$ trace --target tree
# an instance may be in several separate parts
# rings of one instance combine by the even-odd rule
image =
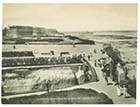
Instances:
[[[110,45],[112,44],[104,44],[103,49],[106,53],[112,60],[115,64],[120,63],[118,62],[122,62],[120,52],[118,49],[112,49],[114,48]]]
[[[106,53],[111,59],[111,63],[112,67],[111,65],[112,69],[111,67],[112,71],[112,77],[115,82],[117,79],[117,74],[114,72],[116,72],[117,64],[122,62],[121,55],[120,56],[120,51],[117,49],[112,49],[114,48],[110,45],[112,44],[104,44],[103,47],[103,49]]]

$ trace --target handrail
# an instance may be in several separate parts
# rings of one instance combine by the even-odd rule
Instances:
[[[84,63],[85,61],[87,64],[87,65],[91,71],[92,75],[93,75],[95,76],[95,80],[98,81],[99,81],[99,79],[97,75],[96,71],[92,65],[91,67],[91,65],[87,59],[85,58],[82,59],[84,60],[80,60]]]

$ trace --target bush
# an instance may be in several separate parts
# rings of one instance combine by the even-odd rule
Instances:
[[[63,57],[59,56],[61,57],[58,57],[58,59],[55,57],[50,57],[52,58],[47,57],[43,57],[35,58],[34,57],[30,58],[22,58],[8,59],[2,59],[2,66],[5,67],[20,66],[26,66],[41,65],[47,65],[60,64],[64,64],[68,63],[66,64],[70,63],[68,64],[77,63],[82,63],[80,58],[77,56],[70,57],[69,60],[67,57]],[[66,62],[65,59],[65,58],[66,58]]]
[[[28,56],[34,56],[32,51],[9,51],[7,52],[2,52],[2,57],[22,57],[25,56],[23,57]]]
[[[130,80],[128,77],[127,79],[123,81],[122,80],[120,84],[122,88],[123,85],[126,85],[128,89],[128,93],[133,97],[136,99],[136,79]]]

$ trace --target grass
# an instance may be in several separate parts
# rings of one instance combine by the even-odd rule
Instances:
[[[37,95],[26,97],[14,98],[6,100],[7,99],[2,99],[2,103],[5,104],[113,104],[113,101],[104,94],[102,93],[98,93],[97,91],[90,89],[84,89],[80,88],[82,89],[75,89],[67,91],[62,91],[52,92],[45,94],[41,95]]]
[[[84,72],[81,70],[75,71],[76,77],[75,79],[72,69],[69,67],[56,67],[58,68],[54,68],[34,69],[28,69],[24,71],[24,69],[21,71],[15,70],[17,71],[3,71],[2,79],[4,84],[3,85],[3,95],[12,94],[16,94],[30,92],[35,92],[42,91],[46,90],[46,81],[50,80],[51,82],[51,90],[60,89],[73,86],[80,84],[84,84],[85,83],[85,79]],[[93,79],[95,78],[93,74],[93,78],[91,78],[89,82],[94,81]],[[78,79],[78,83],[76,85],[76,83]],[[17,76],[13,75],[16,74]],[[6,77],[9,76],[11,77]],[[77,68],[78,70],[78,67]],[[11,85],[12,84],[14,85]]]

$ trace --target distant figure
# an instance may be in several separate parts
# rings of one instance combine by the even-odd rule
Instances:
[[[83,55],[84,59],[86,55],[85,56],[85,52]]]
[[[100,59],[98,59],[98,65],[101,69],[102,68],[102,64]]]
[[[123,62],[121,64],[124,71],[125,80],[126,78],[127,80],[128,70],[126,64]]]
[[[102,49],[100,50],[102,54],[105,54],[105,51]]]
[[[84,74],[85,78],[84,82],[86,82],[90,80],[89,78],[89,74],[90,75],[88,71],[89,71],[89,69],[87,65],[83,66],[84,68]]]
[[[74,49],[76,46],[74,42],[73,45]]]
[[[88,55],[88,60],[90,60],[90,55]]]
[[[95,67],[97,67],[97,60],[95,60],[95,64],[94,62]]]
[[[123,96],[124,98],[128,97],[128,93],[127,90],[128,92],[126,85],[123,85],[122,92],[123,92]]]
[[[46,84],[47,92],[49,93],[51,88],[51,84],[52,85],[50,80],[48,80]]]
[[[108,85],[109,85],[108,81],[108,77],[110,77],[110,71],[109,64],[106,64],[102,70],[103,71],[103,75],[107,84]]]
[[[16,49],[15,45],[14,44],[13,49]]]
[[[54,51],[50,51],[51,55],[54,55]]]
[[[120,85],[117,85],[117,96],[119,96],[119,98],[122,94],[122,89]]]
[[[117,69],[118,75],[117,73],[118,78],[117,83],[119,83],[123,80],[125,80],[125,73],[121,64],[119,63],[118,62]]]
[[[94,53],[97,53],[96,49],[94,49]]]
[[[1,90],[3,96],[5,94],[4,87],[4,82],[2,80],[2,92]]]

